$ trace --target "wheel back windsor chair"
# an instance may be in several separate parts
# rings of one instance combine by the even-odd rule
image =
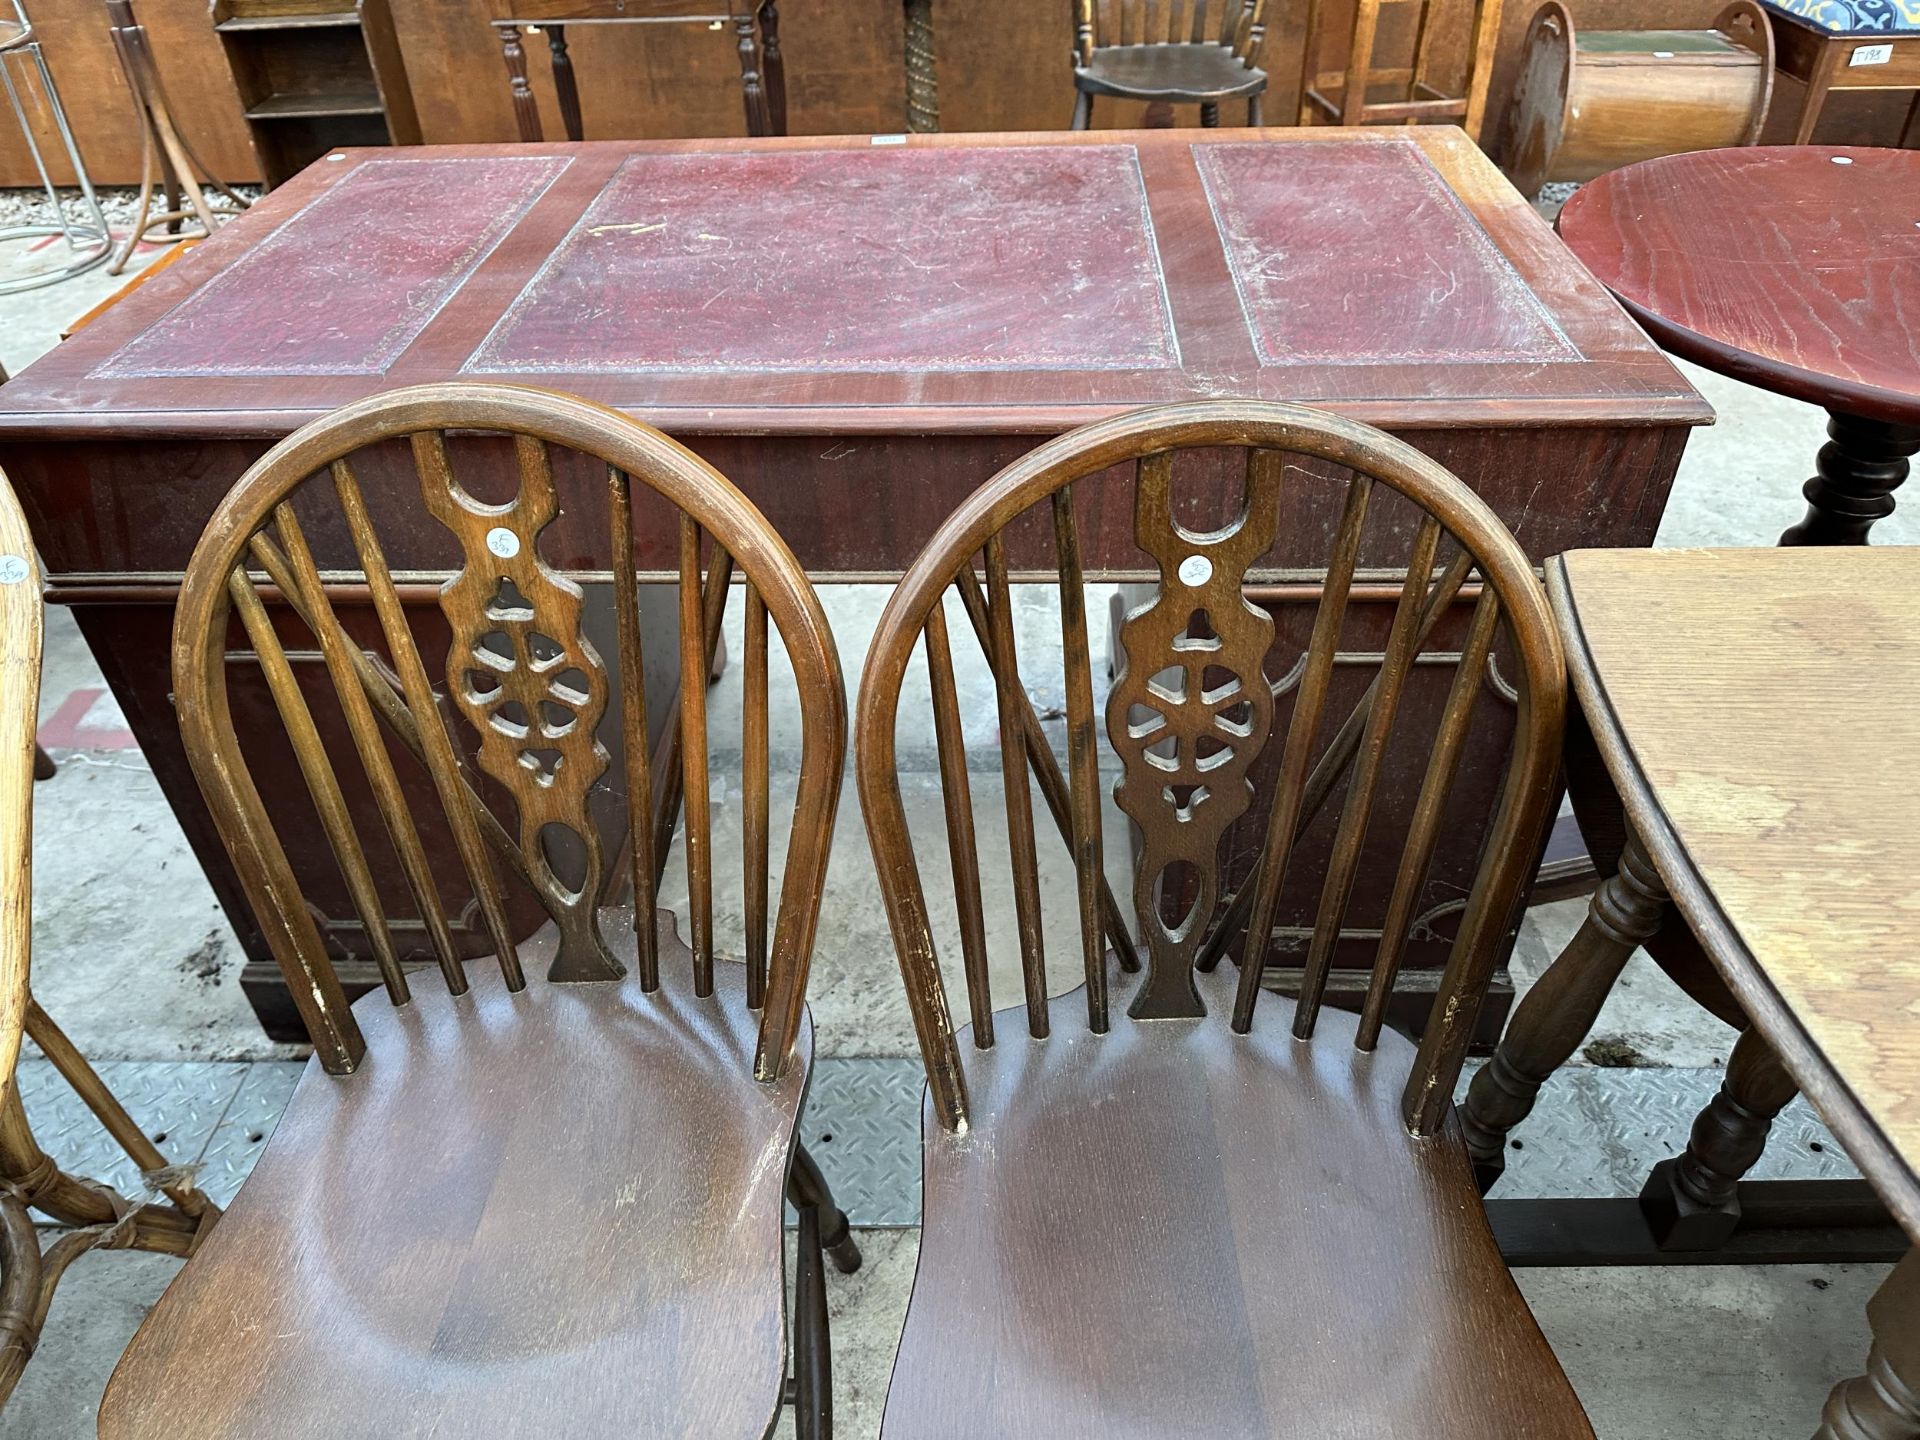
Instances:
[[[11,486],[0,476],[0,1407],[9,1399],[38,1343],[57,1286],[74,1260],[96,1249],[141,1250],[177,1256],[190,1255],[220,1210],[196,1190],[190,1171],[170,1164],[32,995],[30,981],[32,881],[32,809],[37,750],[35,742],[43,631],[40,573],[28,528]],[[151,1195],[147,1203],[132,1201],[102,1183],[67,1173],[42,1150],[23,1107],[17,1073],[24,1035],[31,1040],[141,1172]],[[69,1228],[42,1253],[32,1216],[34,1208]]]
[[[843,760],[845,705],[837,655],[819,602],[787,546],[724,477],[666,437],[589,401],[518,387],[433,384],[362,401],[296,432],[245,474],[213,516],[186,573],[174,633],[176,702],[194,771],[312,1036],[316,1053],[270,1143],[220,1228],[165,1294],[118,1367],[101,1409],[102,1436],[548,1435],[678,1434],[764,1436],[779,1409],[785,1371],[782,1201],[790,1189],[803,1217],[795,1388],[802,1436],[827,1433],[822,1230],[844,1269],[859,1258],[794,1132],[812,1055],[804,992]],[[225,680],[234,654],[255,656],[386,984],[349,1007],[251,775],[246,752],[270,717],[233,714]],[[744,578],[744,963],[727,963],[716,946],[705,686],[731,578]],[[677,534],[680,621],[678,746],[649,764],[635,547]],[[768,642],[782,638],[800,694],[799,771],[776,914],[769,920]],[[381,523],[417,503],[446,527],[437,594],[451,637],[444,656],[423,652],[402,611],[401,589],[426,577],[394,572],[380,544]],[[582,628],[583,588],[565,570],[586,547],[611,555],[618,651],[603,658]],[[680,799],[684,800],[690,944],[655,903]],[[405,880],[430,945],[425,965],[404,964],[379,886]],[[513,884],[535,892],[551,922],[528,938],[511,930],[504,895]],[[617,863],[602,855],[592,806],[625,805],[630,840]],[[430,775],[439,813],[413,813],[396,771],[418,763]],[[320,704],[339,707],[350,740],[328,754],[315,721]],[[441,825],[452,834],[456,876],[439,874],[422,834]],[[490,955],[464,954],[451,919],[472,912]],[[349,632],[348,603],[371,604],[379,640]]]
[[[1163,103],[1199,105],[1202,126],[1217,126],[1220,100],[1245,98],[1249,126],[1261,125],[1261,100],[1268,78],[1257,64],[1264,33],[1262,13],[1265,0],[1076,0],[1074,76],[1077,93],[1072,129],[1090,128],[1093,96],[1100,95]]]
[[[885,607],[863,676],[856,726],[860,796],[928,1076],[924,1133],[925,1205],[918,1274],[886,1410],[888,1435],[1591,1437],[1589,1425],[1493,1244],[1450,1105],[1475,1016],[1549,821],[1564,703],[1564,662],[1538,581],[1514,539],[1462,482],[1406,445],[1360,423],[1295,406],[1221,401],[1144,411],[1091,425],[1043,446],[984,485],[934,535]],[[1382,1021],[1474,712],[1504,653],[1518,716],[1494,823],[1418,1047]],[[1068,846],[1075,861],[1081,988],[1049,995],[1019,665],[1008,597],[1014,576],[1057,581],[1064,655]],[[1120,776],[1113,797],[1141,843],[1131,891],[1147,965],[1137,984],[1109,973],[1130,947],[1104,894],[1099,755],[1079,538],[1096,486],[1131,487],[1136,544],[1159,579],[1153,599],[1129,613],[1104,721]],[[953,587],[975,622],[997,687],[1023,1003],[995,1013],[943,600]],[[895,768],[895,728],[908,661],[924,643],[936,723],[969,1023],[957,1031]],[[1378,948],[1363,1014],[1322,1011],[1329,961],[1368,837],[1370,806],[1394,741],[1430,750]],[[1275,725],[1279,685],[1262,673],[1272,622],[1240,594],[1306,489],[1341,493],[1312,641],[1291,677],[1291,724]],[[1345,781],[1299,999],[1261,996],[1261,945],[1237,973],[1212,963],[1232,926],[1269,936],[1291,845]],[[1340,725],[1322,713],[1357,566],[1398,569],[1401,593],[1375,684]],[[1280,750],[1280,776],[1248,905],[1219,905],[1216,853],[1223,830],[1249,805],[1248,769],[1269,746]],[[1456,627],[1454,605],[1471,605],[1448,701],[1433,733],[1409,735],[1402,692],[1423,645]]]

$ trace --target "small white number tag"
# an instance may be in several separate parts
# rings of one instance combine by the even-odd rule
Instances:
[[[1211,563],[1205,556],[1196,554],[1185,558],[1178,568],[1178,576],[1182,583],[1190,587],[1198,587],[1205,584],[1211,577],[1213,570]]]
[[[518,536],[512,531],[503,527],[495,527],[489,531],[486,537],[487,547],[491,553],[500,558],[512,558],[520,552],[520,542]]]
[[[1892,57],[1893,46],[1889,43],[1861,46],[1857,47],[1851,52],[1848,62],[1849,67],[1879,65],[1889,63]]]
[[[17,555],[0,555],[0,584],[12,585],[24,581],[30,572],[30,567],[26,559]]]
[[[899,146],[907,144],[907,135],[900,133],[892,133],[890,134],[878,134],[870,137],[870,146]]]

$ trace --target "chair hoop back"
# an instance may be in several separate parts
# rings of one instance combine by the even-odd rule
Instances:
[[[188,754],[266,940],[282,967],[321,1060],[338,1073],[356,1066],[363,1046],[313,915],[250,773],[230,702],[228,636],[235,618],[245,631],[389,996],[404,1004],[410,985],[344,791],[279,631],[294,626],[312,636],[365,782],[359,804],[390,841],[438,967],[455,995],[467,989],[464,955],[414,813],[389,751],[389,739],[420,761],[445,824],[484,933],[467,937],[496,959],[511,990],[524,985],[500,866],[532,892],[559,932],[550,981],[610,980],[623,972],[599,931],[599,906],[621,877],[603,863],[594,805],[623,790],[641,988],[660,985],[652,912],[683,796],[695,993],[712,993],[713,936],[705,688],[734,571],[745,579],[747,623],[745,751],[748,1004],[763,1008],[754,1073],[769,1082],[782,1073],[799,1028],[844,754],[845,701],[837,654],[822,608],[795,557],[757,509],[713,467],[659,432],[581,398],[512,385],[436,384],[398,390],[351,405],[293,433],[247,471],[215,512],[188,566],[174,628],[174,688]],[[636,487],[677,511],[680,718],[650,761],[636,546]],[[802,699],[799,782],[770,956],[767,946],[767,620],[783,639]],[[404,485],[363,486],[355,470],[404,442],[434,537],[411,548],[457,559],[430,571],[433,590],[390,564],[375,523],[404,504]],[[620,695],[583,624],[584,589],[541,556],[541,534],[562,517],[570,553],[599,548],[610,556]],[[442,687],[430,679],[413,617],[430,598],[450,633]],[[339,617],[351,603],[370,610],[388,655],[376,660]],[[604,487],[562,486],[554,456],[599,467]],[[505,502],[475,497],[475,470],[514,490]],[[511,833],[484,796],[509,797],[518,825]],[[336,509],[306,500],[320,477],[330,478]],[[463,749],[445,711],[454,710],[479,743]],[[616,777],[603,733],[619,734],[623,766]],[[603,516],[603,540],[581,530]]]
[[[1491,510],[1456,477],[1405,443],[1358,422],[1296,405],[1224,400],[1143,410],[1090,425],[1043,445],[977,489],[926,544],[884,609],[863,673],[855,729],[861,802],[937,1116],[950,1131],[967,1125],[966,1079],[898,782],[895,733],[902,684],[915,647],[926,644],[974,1046],[994,1043],[978,876],[943,601],[956,588],[994,675],[1028,1033],[1043,1038],[1050,1022],[1028,772],[1031,764],[1073,861],[1089,1028],[1108,1029],[1108,950],[1133,969],[1129,918],[1139,923],[1147,972],[1130,1005],[1134,1020],[1193,1018],[1206,1013],[1193,980],[1241,936],[1271,937],[1292,844],[1343,777],[1350,777],[1315,917],[1293,1032],[1311,1036],[1351,893],[1396,712],[1422,644],[1451,609],[1478,592],[1386,910],[1357,1043],[1373,1048],[1416,912],[1477,696],[1505,684],[1493,668],[1495,633],[1505,631],[1516,660],[1514,737],[1496,807],[1404,1098],[1407,1121],[1417,1135],[1441,1124],[1481,1001],[1541,845],[1557,771],[1564,706],[1564,659],[1540,584],[1525,554]],[[1108,512],[1075,505],[1075,486],[1113,483],[1102,472],[1133,466],[1134,541],[1160,577],[1152,600],[1126,616],[1105,726],[1124,775],[1113,796],[1141,839],[1131,915],[1112,896],[1101,861],[1100,784],[1079,533]],[[1348,472],[1344,507],[1318,594],[1311,644],[1283,685],[1262,670],[1275,627],[1243,594],[1250,570],[1273,546],[1292,456]],[[1396,493],[1419,513],[1377,679],[1324,748],[1315,745],[1375,488]],[[1009,601],[1009,525],[1050,502],[1064,653],[1067,774],[1064,778],[1021,682]],[[1226,527],[1198,533],[1179,523],[1170,486],[1177,451],[1246,451],[1244,508]],[[1253,797],[1247,770],[1271,743],[1281,762],[1254,874],[1216,919],[1219,842]],[[1266,947],[1247,943],[1231,1025],[1251,1028]],[[1291,688],[1294,710],[1283,737],[1271,724],[1276,694]],[[1167,913],[1175,888],[1188,899],[1178,919]],[[1441,541],[1450,537],[1458,551],[1441,567]]]

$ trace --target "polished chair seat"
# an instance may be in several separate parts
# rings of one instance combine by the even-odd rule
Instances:
[[[1116,1021],[1106,1035],[1087,1030],[1083,993],[1053,999],[1051,1038],[1028,1040],[1022,1014],[1008,1013],[991,1050],[960,1037],[972,1107],[970,1129],[951,1134],[928,1112],[924,1127],[925,1211],[916,1286],[886,1405],[886,1440],[990,1435],[1034,1440],[1294,1437],[1298,1440],[1591,1440],[1594,1431],[1496,1249],[1456,1124],[1425,1140],[1408,1135],[1399,1107],[1415,1049],[1390,1030],[1371,1054],[1353,1048],[1354,1016],[1326,1010],[1314,1044],[1293,1039],[1291,1005],[1269,995],[1249,1035],[1232,1034],[1233,968],[1196,976],[1210,1014],[1201,1020]]]
[[[752,1059],[761,1017],[745,1005],[745,966],[716,963],[714,997],[693,996],[692,957],[665,919],[660,927],[661,989],[641,994],[629,915],[607,912],[602,927],[625,979],[507,990],[491,963],[470,963],[471,992],[456,998],[426,985],[403,1007],[376,990],[353,1005],[369,1051],[356,1073],[334,1077],[312,1061],[241,1194],[144,1323],[114,1375],[100,1413],[100,1436],[206,1440],[396,1437],[764,1437],[780,1408],[785,1374],[783,1198],[812,1052],[811,1020],[803,1020],[791,1065],[775,1085],[755,1083]],[[520,947],[528,971],[543,972],[557,944],[552,927]]]
[[[1183,103],[1191,103],[1254,95],[1266,89],[1266,73],[1245,63],[1230,47],[1215,42],[1103,46],[1093,50],[1089,62],[1075,67],[1076,84],[1080,90],[1094,94]]]

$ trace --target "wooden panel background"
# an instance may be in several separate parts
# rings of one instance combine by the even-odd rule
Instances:
[[[949,130],[1011,130],[1065,128],[1074,99],[1068,72],[1073,0],[935,0],[942,126]],[[1270,123],[1291,123],[1297,109],[1303,58],[1305,5],[1269,0],[1263,63],[1272,81],[1265,112]],[[1567,0],[1578,28],[1603,29],[1705,27],[1721,11],[1725,0]],[[1825,112],[1817,139],[1825,143],[1896,144],[1910,96],[1836,93]],[[1519,71],[1526,28],[1538,0],[1506,0],[1489,100],[1486,145],[1492,147]],[[1436,53],[1443,85],[1457,83],[1464,69],[1471,0],[1434,0],[1446,40]],[[1412,47],[1414,6],[1386,6],[1382,12],[1378,64],[1404,63]],[[1803,90],[1795,80],[1781,78],[1764,142],[1789,142]],[[1344,63],[1352,0],[1324,0],[1330,38],[1320,68],[1337,68]],[[1144,106],[1099,98],[1094,105],[1094,128],[1123,128],[1140,125]],[[1223,106],[1223,122],[1233,123],[1235,108]],[[1180,122],[1198,123],[1188,111]]]
[[[703,27],[575,26],[569,35],[589,138],[709,137],[745,133],[732,37]],[[1072,0],[935,0],[943,128],[954,132],[1066,128],[1073,98],[1068,72]],[[889,132],[905,127],[903,11],[899,0],[818,0],[782,8],[791,129],[796,134]],[[515,134],[504,66],[489,21],[499,0],[394,0],[393,11],[427,143],[509,141]],[[132,184],[139,178],[138,132],[98,0],[28,0],[90,170],[99,183]],[[257,180],[259,171],[204,0],[136,0],[187,133],[208,163],[230,180]],[[1835,93],[1817,138],[1832,143],[1895,143],[1909,97],[1901,94]],[[1723,0],[1572,0],[1576,24],[1589,28],[1705,25]],[[1295,113],[1305,7],[1272,0],[1264,61],[1274,81],[1266,114],[1284,122]],[[1535,7],[1529,0],[1508,0],[1490,95],[1488,145],[1493,143],[1518,68],[1524,29]],[[35,184],[31,163],[11,124],[0,122],[0,186]],[[541,37],[526,44],[547,134],[562,135]],[[1783,78],[1765,139],[1789,137],[1802,88]],[[1410,44],[1410,7],[1389,7],[1383,17],[1383,56]],[[1094,107],[1097,127],[1137,126],[1143,107],[1104,99]],[[1439,0],[1446,29],[1464,40],[1467,0]],[[1345,4],[1328,0],[1336,36],[1346,29]],[[50,125],[41,126],[46,152],[59,150]],[[1456,74],[1464,51],[1447,58]]]
[[[90,174],[100,183],[138,183],[140,169],[140,132],[133,101],[114,51],[105,7],[97,0],[26,0],[25,8],[35,26]],[[136,14],[147,28],[166,91],[190,141],[206,164],[227,179],[257,179],[257,163],[206,0],[135,0]],[[24,56],[8,62],[35,122],[42,152],[57,183],[70,183],[72,176],[55,129],[40,100],[40,84]],[[38,177],[11,116],[0,120],[0,186],[38,185]]]

